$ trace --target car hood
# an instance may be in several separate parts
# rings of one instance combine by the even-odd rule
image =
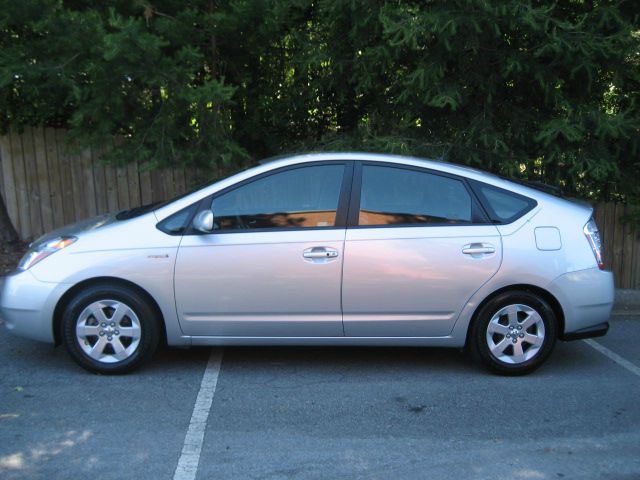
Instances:
[[[115,214],[103,214],[98,216],[67,225],[52,231],[38,238],[38,239],[31,243],[29,247],[32,248],[55,238],[62,236],[76,236],[82,233],[92,231],[117,221]]]

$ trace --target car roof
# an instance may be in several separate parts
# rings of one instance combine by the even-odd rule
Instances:
[[[290,166],[337,160],[376,162],[419,167],[476,180],[521,194],[539,200],[553,201],[561,199],[526,186],[504,179],[493,174],[469,167],[441,161],[408,156],[388,154],[363,152],[339,151],[337,152],[305,153],[267,158],[258,165],[211,183],[192,193],[163,206],[156,211],[156,216],[161,220],[198,200],[237,183],[257,175],[281,168]]]
[[[339,151],[334,152],[306,153],[283,155],[267,158],[260,162],[260,165],[272,165],[280,162],[284,164],[315,162],[335,160],[348,160],[374,162],[406,164],[415,164],[427,168],[443,171],[448,171],[466,176],[470,173],[480,174],[484,176],[488,175],[500,179],[497,176],[480,170],[465,166],[450,163],[445,161],[402,155],[365,152]]]

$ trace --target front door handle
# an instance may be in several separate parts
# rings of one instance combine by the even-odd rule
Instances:
[[[493,245],[485,243],[473,243],[465,245],[462,249],[462,254],[473,255],[471,256],[477,255],[490,254],[495,253],[495,248]]]
[[[321,259],[334,258],[338,257],[338,252],[336,249],[325,247],[314,247],[303,250],[303,257],[306,259]]]

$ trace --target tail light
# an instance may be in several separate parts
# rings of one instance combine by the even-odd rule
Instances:
[[[603,260],[603,251],[599,231],[597,225],[592,217],[583,228],[584,233],[591,247],[597,263],[599,268],[602,270],[605,268]]]

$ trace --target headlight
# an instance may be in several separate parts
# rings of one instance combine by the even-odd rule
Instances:
[[[77,237],[71,236],[61,236],[40,244],[29,250],[27,252],[21,260],[18,266],[19,269],[24,270],[28,269],[50,255],[68,246],[77,241]]]

